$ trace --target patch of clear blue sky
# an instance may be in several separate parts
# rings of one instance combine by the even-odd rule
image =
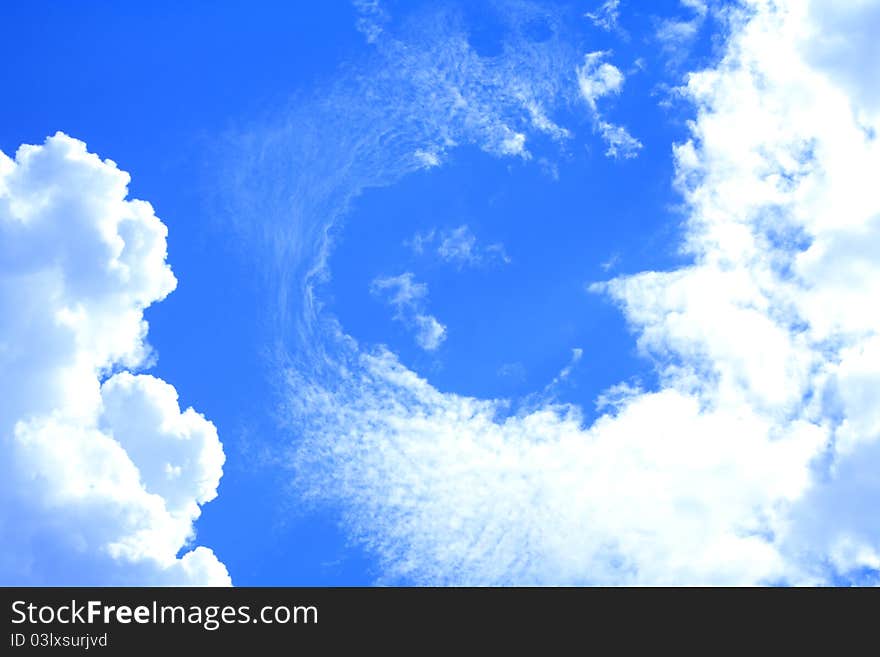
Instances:
[[[369,48],[355,28],[356,14],[348,2],[9,2],[3,5],[4,30],[0,46],[0,148],[9,155],[22,143],[38,143],[58,129],[87,142],[90,149],[132,173],[131,196],[149,200],[169,229],[169,259],[180,283],[175,293],[149,310],[150,339],[160,358],[153,372],[176,386],[183,406],[194,405],[218,426],[228,457],[218,499],[207,505],[198,526],[198,543],[213,547],[238,584],[368,584],[376,577],[371,560],[345,540],[333,509],[301,509],[289,493],[285,473],[264,461],[263,446],[286,439],[273,417],[274,392],[264,356],[271,338],[260,278],[217,215],[216,142],[219,135],[331,79],[340,66],[356,67]],[[645,146],[637,160],[608,160],[584,117],[553,117],[577,130],[564,153],[552,145],[534,145],[532,162],[496,158],[474,148],[453,149],[443,167],[411,174],[390,187],[369,190],[354,201],[330,260],[332,280],[321,288],[322,297],[348,333],[366,344],[385,343],[440,389],[480,396],[517,398],[543,388],[567,364],[574,347],[585,353],[558,397],[591,408],[598,391],[634,376],[650,385],[650,366],[638,357],[620,314],[604,298],[586,293],[585,284],[618,273],[668,267],[676,260],[677,216],[669,207],[678,201],[671,188],[670,144],[684,136],[682,108],[661,109],[658,83],[675,83],[680,73],[711,53],[705,36],[678,69],[670,69],[652,33],[661,17],[689,15],[675,2],[622,2],[622,25],[629,37],[592,28],[585,18],[579,29],[592,50],[613,49],[612,61],[628,74],[624,94],[606,105],[609,120],[625,125]],[[449,327],[448,340],[435,354],[425,354],[368,288],[373,277],[411,271],[431,288],[427,309]],[[411,253],[402,243],[419,230],[452,228],[467,223],[482,243],[503,242],[511,264],[461,270]],[[502,37],[490,6],[467,2],[473,48],[489,57]],[[392,17],[412,10],[418,3],[390,3]],[[577,2],[570,14],[576,18],[599,2]],[[537,162],[543,157],[557,166],[558,181]],[[499,376],[499,368],[517,362],[519,375]],[[629,71],[637,58],[644,58],[645,71]],[[616,266],[606,273],[600,265],[616,257]]]

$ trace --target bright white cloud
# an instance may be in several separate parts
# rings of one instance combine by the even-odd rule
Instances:
[[[598,99],[606,95],[619,93],[622,89],[624,81],[624,76],[618,68],[604,60],[610,53],[599,51],[586,54],[583,65],[577,69],[578,82],[581,94],[592,109],[596,109]]]
[[[371,282],[371,292],[375,295],[385,297],[386,301],[395,308],[394,319],[403,323],[413,329],[416,342],[419,346],[427,351],[435,351],[446,338],[446,327],[433,316],[424,312],[428,294],[427,284],[416,282],[411,272],[406,272],[400,275],[392,277],[378,277]]]
[[[150,356],[143,310],[175,289],[176,281],[166,262],[166,229],[147,202],[127,199],[129,176],[112,162],[88,153],[83,143],[60,133],[38,146],[21,146],[13,160],[0,152],[0,372],[0,438],[3,442],[0,477],[3,505],[0,516],[4,544],[0,554],[0,579],[5,584],[229,584],[228,572],[207,547],[192,548],[193,525],[202,505],[215,497],[225,457],[214,426],[191,408],[181,413],[174,388],[157,378],[120,371],[148,364]]]
[[[577,76],[580,92],[593,114],[595,129],[607,144],[606,156],[615,158],[622,157],[626,159],[636,157],[642,146],[641,142],[630,135],[625,127],[610,123],[602,118],[598,110],[598,100],[604,96],[620,94],[625,78],[623,74],[617,67],[603,60],[608,56],[607,52],[598,51],[589,53],[585,56],[583,65],[577,68]]]
[[[738,583],[778,575],[782,558],[763,537],[776,514],[776,505],[797,496],[808,478],[807,461],[824,436],[808,424],[797,424],[770,442],[768,422],[752,413],[741,415],[738,410],[704,414],[698,397],[670,389],[629,399],[616,416],[608,416],[586,430],[578,408],[553,405],[504,419],[504,404],[440,393],[386,353],[362,357],[363,375],[330,389],[304,386],[302,379],[291,378],[299,404],[292,409],[300,419],[317,414],[323,419],[321,430],[298,451],[299,480],[311,495],[336,497],[350,509],[347,518],[354,533],[379,554],[388,580],[438,584],[669,583]]]
[[[880,479],[880,305],[880,198],[873,180],[880,167],[880,111],[872,101],[874,80],[857,49],[840,46],[832,56],[812,48],[817,33],[829,43],[848,41],[843,25],[877,22],[878,2],[854,2],[843,21],[831,2],[749,0],[742,11],[729,11],[730,33],[722,60],[713,68],[689,75],[684,92],[697,109],[690,140],[675,147],[677,181],[689,209],[684,247],[693,264],[670,272],[647,272],[593,287],[615,297],[637,333],[639,348],[656,362],[662,385],[654,392],[618,384],[599,400],[607,412],[588,427],[577,407],[549,403],[511,415],[507,403],[440,392],[384,351],[369,354],[350,349],[343,372],[359,372],[319,382],[291,369],[289,415],[306,434],[295,450],[298,479],[309,494],[342,502],[351,531],[382,559],[387,580],[423,583],[585,583],[678,584],[823,583],[861,577],[880,566]],[[620,88],[622,77],[588,58],[581,86],[585,100]]]

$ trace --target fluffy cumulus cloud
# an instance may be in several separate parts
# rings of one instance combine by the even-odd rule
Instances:
[[[176,281],[166,261],[166,229],[147,202],[127,199],[129,176],[113,163],[88,152],[84,143],[58,132],[41,146],[21,146],[13,159],[0,152],[0,372],[0,438],[3,447],[0,459],[0,526],[4,540],[0,555],[0,580],[4,584],[134,584],[229,584],[227,570],[208,547],[193,547],[193,523],[202,505],[215,497],[225,457],[214,426],[191,408],[181,412],[174,387],[152,376],[128,372],[151,362],[143,310],[175,289]]]
[[[306,436],[295,445],[293,462],[305,493],[342,504],[350,531],[381,558],[387,582],[559,584],[563,583],[716,584],[872,582],[880,569],[880,332],[880,197],[873,179],[880,168],[880,113],[873,70],[863,59],[877,55],[871,39],[849,38],[851,25],[867,36],[880,28],[880,2],[865,0],[842,7],[828,0],[750,0],[724,14],[729,31],[722,58],[714,67],[689,75],[683,91],[695,107],[690,139],[674,147],[678,185],[688,208],[683,247],[692,264],[673,271],[647,272],[592,286],[616,300],[633,328],[641,351],[656,363],[660,384],[653,392],[617,385],[601,398],[604,415],[588,426],[579,407],[545,403],[513,414],[506,403],[440,392],[385,351],[365,352],[347,340],[338,376],[326,379],[290,370],[289,418]],[[585,62],[584,98],[620,85],[616,75],[595,60]]]

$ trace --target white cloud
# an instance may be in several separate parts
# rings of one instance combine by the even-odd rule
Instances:
[[[446,327],[437,320],[434,316],[422,314],[417,314],[414,318],[416,329],[416,333],[415,338],[418,345],[423,349],[427,351],[435,351],[442,343],[446,337]]]
[[[416,282],[411,272],[407,272],[398,276],[390,277],[376,277],[371,284],[371,290],[375,295],[385,292],[389,294],[388,302],[399,309],[414,305],[427,297],[428,291],[426,284]]]
[[[584,64],[577,68],[577,79],[582,98],[586,101],[594,116],[595,129],[608,145],[606,156],[615,158],[622,157],[626,159],[636,157],[642,146],[641,142],[630,135],[625,127],[610,123],[602,118],[598,110],[597,100],[604,96],[620,94],[625,78],[623,74],[617,67],[602,60],[610,53],[598,51],[586,54]]]
[[[880,150],[864,126],[880,126],[880,117],[832,66],[815,65],[814,34],[830,39],[846,38],[823,19],[831,3],[773,3],[756,0],[748,7],[755,14],[733,14],[733,32],[726,56],[717,68],[689,76],[687,91],[699,109],[692,140],[676,148],[679,183],[692,208],[687,247],[696,264],[671,274],[651,273],[613,282],[609,289],[620,298],[631,321],[642,328],[639,346],[669,363],[666,374],[679,380],[688,377],[718,404],[745,406],[760,412],[783,428],[796,421],[810,422],[826,436],[811,465],[813,482],[775,530],[780,551],[804,568],[803,575],[821,581],[829,575],[822,564],[829,559],[838,577],[872,567],[880,533],[865,509],[879,493],[862,473],[876,467],[880,426],[874,424],[876,361],[871,356],[880,319],[870,300],[880,292],[880,270],[872,244],[880,244],[880,200],[866,173],[877,167]],[[852,57],[847,67],[855,77],[863,69],[858,57]],[[866,20],[877,13],[877,2],[863,4]]]
[[[696,38],[705,23],[709,10],[707,3],[703,0],[680,0],[680,4],[692,15],[686,19],[665,19],[660,22],[654,35],[669,58],[669,63],[673,66],[678,66],[684,61],[692,48]]]
[[[624,81],[624,77],[621,71],[613,65],[602,60],[610,53],[600,51],[585,54],[583,65],[577,68],[577,76],[581,95],[594,111],[597,107],[597,100],[603,96],[619,93],[622,89]]]
[[[174,388],[154,377],[120,371],[150,362],[143,309],[170,293],[177,283],[166,262],[166,229],[147,202],[126,199],[129,176],[112,162],[88,153],[84,144],[59,132],[40,146],[21,146],[14,160],[0,152],[0,372],[0,435],[3,441],[0,474],[3,505],[0,515],[4,544],[0,554],[0,579],[6,584],[229,584],[228,573],[209,548],[192,548],[193,525],[202,504],[214,498],[225,458],[213,424],[191,409],[181,412]]]
[[[384,30],[384,25],[388,22],[389,18],[381,3],[377,0],[353,0],[353,4],[359,15],[356,24],[357,29],[362,33],[368,43],[373,44],[377,42],[381,37]]]
[[[400,275],[392,277],[378,277],[371,282],[371,292],[378,296],[385,296],[387,302],[395,308],[394,319],[411,327],[414,331],[417,344],[427,351],[435,351],[446,338],[446,327],[434,317],[424,312],[423,308],[427,300],[428,289],[426,284],[416,282],[411,272],[406,272]]]
[[[607,157],[630,159],[636,157],[643,146],[641,142],[635,138],[622,126],[611,124],[601,120],[597,125],[598,130],[600,134],[607,143],[608,147],[605,152]]]
[[[531,126],[540,132],[547,134],[555,140],[560,142],[570,138],[572,136],[569,130],[560,126],[549,118],[540,104],[533,98],[523,96],[522,101],[525,108],[531,118]]]
[[[512,261],[507,254],[503,244],[495,242],[484,246],[479,244],[476,236],[468,225],[464,224],[453,229],[447,229],[440,231],[434,229],[424,232],[418,232],[409,240],[405,242],[416,254],[420,255],[424,254],[426,248],[431,248],[437,257],[459,268],[468,267],[476,267],[498,262],[508,264]]]
[[[668,20],[663,22],[658,29],[656,35],[659,40],[668,48],[677,48],[687,42],[691,41],[696,35],[700,25],[697,19],[689,21],[676,21]]]
[[[373,41],[372,54],[362,65],[348,68],[330,85],[323,86],[320,94],[279,109],[273,116],[227,135],[218,164],[228,208],[225,217],[233,229],[261,255],[257,266],[265,269],[277,295],[274,317],[279,331],[300,341],[306,350],[321,332],[313,330],[321,321],[320,287],[327,279],[327,259],[340,218],[352,210],[354,199],[366,189],[391,185],[410,173],[440,165],[455,148],[473,146],[495,156],[534,161],[550,175],[556,175],[552,152],[531,156],[531,142],[566,144],[572,132],[558,123],[581,100],[576,69],[583,64],[583,52],[564,8],[528,0],[500,0],[494,13],[500,22],[500,51],[485,55],[475,43],[467,12],[447,3],[426,3],[391,20],[382,5],[368,1],[359,3],[360,26]]]
[[[414,254],[423,255],[425,252],[426,247],[428,247],[434,242],[437,235],[437,230],[433,228],[424,232],[419,231],[410,239],[404,241],[404,245],[410,248]]]
[[[620,0],[605,0],[595,11],[586,13],[585,17],[589,19],[593,24],[607,31],[611,31],[617,27],[620,13],[619,8]]]
[[[479,259],[476,248],[476,238],[467,225],[462,225],[449,233],[442,238],[437,249],[438,255],[445,260],[459,263],[460,264],[472,264]]]
[[[432,168],[440,165],[440,159],[438,153],[434,151],[428,151],[420,149],[417,149],[413,155],[424,168]]]
[[[363,357],[361,374],[331,390],[290,379],[299,404],[291,409],[296,419],[321,428],[297,451],[298,479],[310,495],[334,498],[346,504],[349,527],[382,558],[386,580],[436,584],[741,583],[777,575],[783,561],[763,536],[780,503],[796,496],[808,480],[807,460],[823,436],[808,424],[798,424],[768,441],[769,426],[763,418],[735,410],[705,414],[697,397],[671,389],[631,398],[616,416],[607,416],[586,430],[577,407],[551,406],[506,418],[504,404],[441,393],[401,365],[388,352]]]
[[[688,8],[694,12],[699,16],[705,16],[708,12],[708,5],[706,0],[680,0],[681,5]]]
[[[434,166],[434,159],[448,148],[462,143],[474,143],[491,154],[529,159],[528,140],[536,134],[545,134],[558,141],[566,140],[571,133],[551,118],[554,110],[567,101],[570,72],[560,67],[560,61],[574,61],[570,45],[560,37],[565,27],[560,15],[551,8],[535,4],[516,2],[497,14],[505,23],[509,40],[500,56],[482,57],[469,41],[470,28],[463,13],[450,6],[436,6],[407,21],[408,28],[395,32],[384,28],[388,14],[375,3],[361,3],[361,28],[386,60],[388,69],[375,78],[388,86],[370,91],[384,95],[383,108],[384,119],[395,117],[395,122],[384,130],[398,131],[414,118],[418,119],[416,159],[421,166]],[[537,41],[528,37],[529,27],[539,22],[549,30],[549,39]]]
[[[563,368],[554,380],[554,383],[567,379],[571,374],[574,367],[579,363],[583,356],[583,348],[574,348],[572,351],[572,355],[570,363]]]
[[[832,19],[833,2],[750,0],[742,11],[729,11],[730,33],[722,60],[713,68],[689,75],[685,92],[696,108],[691,140],[675,147],[677,181],[689,209],[683,248],[693,263],[671,272],[647,272],[593,287],[614,295],[637,333],[639,348],[656,362],[661,384],[655,392],[620,384],[599,399],[607,413],[588,426],[578,407],[549,403],[511,415],[508,403],[441,392],[386,353],[348,352],[344,371],[358,373],[320,382],[291,369],[289,416],[306,435],[294,450],[297,479],[311,495],[343,503],[350,530],[382,559],[386,581],[468,584],[668,584],[824,583],[859,578],[880,565],[880,487],[876,474],[880,465],[880,265],[880,197],[873,179],[880,168],[880,113],[867,86],[875,83],[855,50],[843,48],[831,59],[812,49],[816,33],[831,43],[848,37]],[[619,89],[623,79],[588,59],[584,99]],[[853,6],[845,24],[874,21],[879,3],[865,1]]]

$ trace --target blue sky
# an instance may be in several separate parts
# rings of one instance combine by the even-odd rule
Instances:
[[[11,3],[2,9],[5,102],[0,105],[0,149],[11,163],[0,169],[0,217],[6,221],[0,357],[23,391],[0,417],[12,476],[3,494],[33,521],[0,562],[7,583],[228,583],[243,585],[738,583],[866,583],[880,570],[880,534],[869,503],[880,491],[874,471],[880,425],[873,404],[880,375],[873,294],[877,285],[878,197],[861,173],[877,163],[878,106],[862,61],[875,56],[867,25],[878,25],[877,2],[839,11],[830,4],[699,1],[507,2],[148,3]],[[97,509],[94,519],[72,530],[55,516]],[[60,467],[57,453],[74,463],[100,449],[95,470]],[[125,199],[115,167],[85,154],[86,149],[131,174]],[[92,497],[104,483],[127,494]],[[109,256],[118,241],[139,254]],[[167,228],[167,270],[160,225]]]

